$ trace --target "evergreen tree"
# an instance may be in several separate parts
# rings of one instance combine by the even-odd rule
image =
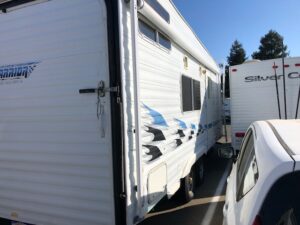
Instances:
[[[283,44],[283,37],[277,32],[273,30],[270,30],[266,35],[261,38],[260,43],[259,50],[253,53],[252,56],[253,59],[265,60],[270,59],[285,57],[286,57],[290,54],[287,51],[288,46]]]
[[[246,57],[246,53],[241,43],[237,40],[235,40],[232,45],[231,47],[229,56],[227,58],[227,62],[229,66],[233,66],[236,65],[241,64],[247,59]]]
[[[241,43],[237,40],[235,40],[232,45],[231,47],[229,56],[227,58],[227,63],[229,64],[225,66],[225,97],[230,97],[229,82],[229,66],[233,66],[236,65],[241,64],[247,59],[245,50],[244,49]]]

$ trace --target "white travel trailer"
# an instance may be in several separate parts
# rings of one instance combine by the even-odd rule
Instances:
[[[230,86],[231,108],[231,113],[232,145],[235,150],[239,150],[241,142],[246,130],[253,121],[284,118],[285,116],[289,119],[299,118],[299,110],[296,109],[299,102],[300,68],[300,57],[284,58],[284,68],[282,59],[274,59],[262,61],[250,61],[240,65],[230,67]],[[284,93],[283,74],[285,75],[286,90]],[[277,88],[276,88],[276,76],[277,78]],[[286,102],[284,96],[284,95],[286,95]]]
[[[153,206],[165,195],[172,196],[179,188],[181,183],[187,200],[192,197],[193,172],[197,166],[198,177],[203,178],[202,158],[221,135],[220,75],[216,63],[171,2],[166,0],[126,0],[16,0],[0,1],[1,50],[0,55],[0,209],[1,224],[70,225],[104,225],[125,224],[130,225],[138,223]]]

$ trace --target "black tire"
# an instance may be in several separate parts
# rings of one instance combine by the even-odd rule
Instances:
[[[201,157],[197,162],[195,166],[196,182],[197,186],[199,186],[204,183],[205,176],[204,161],[203,157]]]
[[[182,188],[182,194],[183,202],[187,203],[187,202],[191,201],[194,197],[195,185],[195,175],[193,167],[190,172],[182,181],[182,185],[181,190]]]

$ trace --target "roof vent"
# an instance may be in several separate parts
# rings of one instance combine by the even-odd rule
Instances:
[[[254,59],[252,60],[247,60],[242,64],[254,63],[261,62],[261,60]]]

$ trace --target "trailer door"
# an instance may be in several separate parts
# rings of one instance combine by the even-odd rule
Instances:
[[[110,94],[99,91],[103,87],[109,87],[109,68],[106,6],[104,0],[54,0],[50,1],[35,1],[7,9],[5,13],[0,14],[1,33],[0,38],[1,49],[0,54],[0,217],[29,224],[44,225],[110,225],[115,224],[113,189]],[[21,3],[25,1],[12,1]]]

